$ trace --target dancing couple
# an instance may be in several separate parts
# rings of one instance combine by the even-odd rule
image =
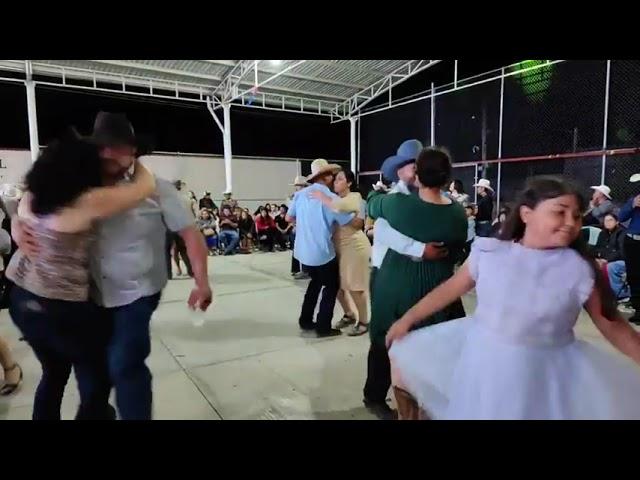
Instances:
[[[351,172],[342,172],[340,167],[323,159],[315,159],[311,166],[311,173],[305,180],[311,185],[298,191],[292,199],[287,218],[288,222],[295,223],[296,235],[294,247],[294,257],[299,260],[311,280],[306,291],[299,321],[302,330],[315,330],[319,337],[336,336],[342,334],[340,329],[331,326],[336,299],[340,291],[343,301],[353,300],[359,318],[340,323],[336,327],[353,325],[350,335],[360,335],[367,332],[368,314],[366,288],[368,277],[369,244],[362,230],[364,223],[361,195],[349,190],[356,180]],[[313,315],[321,293],[319,311],[314,323]],[[333,192],[335,181],[340,195]],[[345,313],[351,312],[351,308],[345,307]]]
[[[19,248],[9,264],[6,276],[15,283],[11,293],[10,314],[42,365],[42,376],[35,395],[33,419],[60,419],[60,406],[70,372],[74,369],[80,395],[79,419],[112,419],[115,413],[108,403],[110,388],[115,386],[117,410],[121,419],[152,419],[152,378],[145,361],[150,353],[150,319],[159,303],[161,292],[168,280],[165,253],[166,228],[178,233],[184,242],[193,267],[195,286],[188,299],[188,307],[206,310],[213,299],[207,272],[207,248],[191,214],[170,182],[156,178],[136,159],[142,152],[131,125],[123,114],[99,113],[96,119],[93,135],[86,140],[71,132],[45,149],[26,176],[27,191],[14,218],[12,230]]]

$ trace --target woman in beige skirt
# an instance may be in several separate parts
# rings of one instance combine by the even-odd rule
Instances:
[[[371,247],[370,243],[363,231],[365,216],[365,203],[360,194],[351,190],[355,187],[355,174],[349,170],[342,170],[335,176],[334,191],[341,198],[334,200],[318,190],[309,194],[336,211],[356,213],[361,222],[354,227],[353,223],[343,226],[338,226],[334,232],[333,239],[339,261],[340,279],[340,290],[338,294],[338,299],[345,313],[343,317],[335,327],[341,329],[352,325],[349,336],[359,336],[368,332],[369,314],[368,296],[369,284]],[[357,313],[352,309],[353,304]]]

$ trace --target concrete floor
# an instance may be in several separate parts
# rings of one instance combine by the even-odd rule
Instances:
[[[367,336],[318,339],[312,334],[302,334],[298,328],[297,320],[306,282],[293,280],[289,273],[291,252],[210,258],[210,273],[214,286],[214,304],[204,316],[204,326],[194,326],[199,318],[187,309],[186,299],[193,283],[189,278],[170,281],[152,323],[152,352],[147,362],[154,376],[154,418],[160,419],[210,420],[231,419],[374,419],[362,406],[362,388],[366,374]],[[12,344],[16,358],[24,369],[25,377],[23,387],[11,397],[0,400],[0,419],[30,419],[34,391],[40,376],[40,367],[27,344],[18,341],[19,335],[5,311],[0,316],[0,334]],[[79,402],[74,380],[68,386],[62,409],[63,418],[72,419]],[[580,318],[578,335],[608,346],[587,318]],[[472,312],[475,304],[474,296],[464,298],[467,312]],[[335,320],[342,316],[341,308],[336,306]]]

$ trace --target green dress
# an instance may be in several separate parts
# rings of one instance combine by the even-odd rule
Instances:
[[[433,204],[425,202],[415,195],[390,194],[386,195],[373,191],[368,198],[368,214],[372,219],[383,218],[396,230],[422,243],[443,242],[449,249],[450,254],[446,259],[435,261],[417,261],[389,249],[377,274],[372,289],[372,315],[370,325],[370,336],[373,343],[384,343],[386,334],[392,324],[429,292],[452,276],[454,271],[454,266],[461,254],[466,241],[468,225],[464,208],[456,202],[446,205]],[[421,326],[439,323],[449,318],[444,310],[421,322]]]

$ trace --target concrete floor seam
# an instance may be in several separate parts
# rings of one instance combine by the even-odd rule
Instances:
[[[169,346],[160,337],[159,341],[169,353],[181,370],[186,376],[203,398],[206,402],[219,418],[220,420],[224,420],[224,418],[204,393],[185,366],[180,362],[178,358],[173,352]]]

